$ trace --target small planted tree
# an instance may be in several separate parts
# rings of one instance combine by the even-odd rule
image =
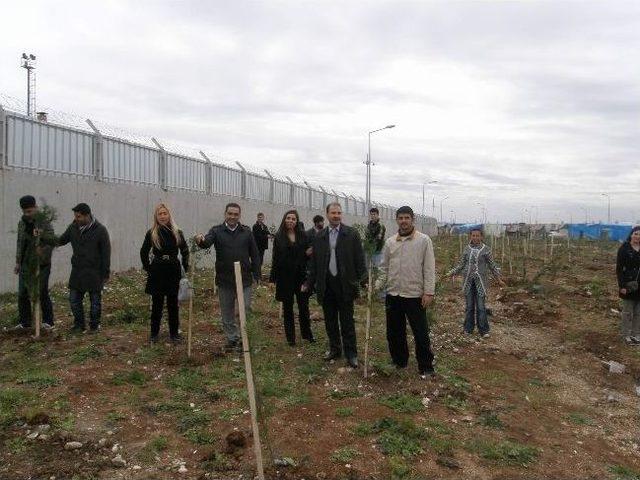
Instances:
[[[28,245],[22,265],[22,274],[30,300],[31,306],[32,317],[35,321],[35,336],[37,339],[40,335],[41,319],[40,296],[40,284],[41,280],[40,263],[41,250],[43,243],[53,243],[53,236],[47,232],[45,227],[50,226],[57,218],[57,212],[54,208],[44,202],[43,205],[38,209],[33,218],[35,229],[42,233],[34,236],[33,245]]]

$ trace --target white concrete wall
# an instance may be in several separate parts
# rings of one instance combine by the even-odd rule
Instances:
[[[224,196],[211,196],[181,191],[163,191],[156,187],[147,187],[129,184],[104,183],[69,176],[35,175],[0,169],[0,223],[1,227],[0,254],[0,292],[16,291],[17,285],[17,276],[13,274],[16,244],[16,229],[21,213],[18,203],[20,197],[27,194],[35,196],[39,203],[45,202],[57,209],[59,218],[53,227],[59,235],[73,219],[71,208],[80,202],[88,203],[97,219],[106,226],[110,234],[112,246],[112,270],[119,271],[140,267],[139,250],[150,223],[155,205],[161,201],[167,203],[172,210],[176,221],[187,236],[197,233],[205,233],[211,226],[221,223],[225,204],[234,200],[242,206],[242,223],[252,226],[259,211],[266,213],[266,224],[278,226],[284,213],[291,206],[246,200]],[[54,250],[51,283],[66,281],[70,273],[70,245]],[[297,207],[306,228],[311,228],[313,215],[325,213]],[[366,223],[368,218],[345,215],[345,224]],[[395,230],[395,221],[384,219],[389,234]],[[269,261],[268,251],[264,261]]]

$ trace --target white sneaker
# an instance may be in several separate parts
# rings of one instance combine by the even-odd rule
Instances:
[[[635,337],[629,336],[625,336],[624,339],[625,343],[630,344],[630,345],[635,343],[634,340]]]
[[[42,324],[42,328],[47,331],[53,331],[55,328],[55,326],[45,322],[45,323]]]
[[[631,336],[629,337],[631,345],[640,345],[640,338],[637,336]]]
[[[482,338],[490,338],[490,334],[488,333],[486,333],[482,335]]]
[[[11,330],[16,331],[21,331],[27,329],[20,323],[11,328]]]

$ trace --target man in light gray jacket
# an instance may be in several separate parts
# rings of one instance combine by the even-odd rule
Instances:
[[[415,352],[420,376],[424,379],[434,374],[433,364],[434,356],[431,349],[429,335],[429,328],[426,316],[426,308],[433,303],[435,290],[435,259],[432,242],[429,236],[416,230],[414,223],[414,213],[410,207],[404,206],[396,211],[396,220],[399,232],[387,239],[382,250],[382,258],[379,277],[376,284],[377,289],[385,288],[387,293],[385,297],[387,329],[387,339],[391,358],[397,368],[406,368],[409,356],[406,334],[406,323],[408,319],[415,341]]]

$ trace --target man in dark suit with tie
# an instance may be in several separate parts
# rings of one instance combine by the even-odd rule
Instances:
[[[324,358],[329,361],[341,357],[343,350],[349,366],[358,368],[355,325],[353,316],[354,312],[354,299],[358,297],[360,284],[367,276],[364,253],[360,237],[357,231],[351,227],[342,224],[342,211],[340,203],[334,202],[327,205],[326,212],[329,226],[317,233],[313,241],[313,251],[309,262],[307,282],[302,286],[303,291],[310,291],[315,285],[318,301],[323,307],[326,330],[329,340],[329,350]]]

